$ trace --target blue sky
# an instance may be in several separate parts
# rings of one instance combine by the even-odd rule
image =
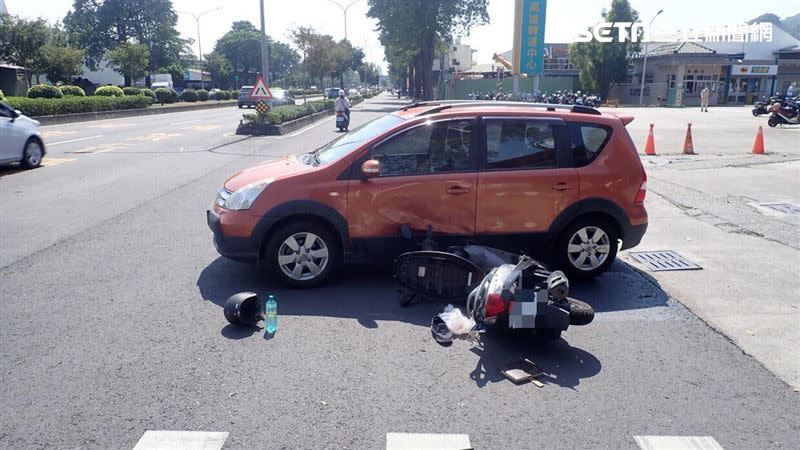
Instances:
[[[715,24],[723,25],[740,23],[766,12],[772,12],[784,17],[800,13],[800,0],[672,0],[668,2],[656,0],[632,0],[631,5],[639,11],[641,19],[647,21],[660,9],[665,9],[655,25],[696,26]],[[311,26],[321,32],[332,35],[337,40],[344,36],[343,12],[329,0],[265,0],[268,34],[277,39],[288,41],[287,31],[297,25]],[[228,30],[234,20],[249,20],[259,27],[259,0],[172,0],[176,10],[198,13],[216,8],[222,8],[201,18],[201,32],[203,52],[210,53],[216,40]],[[610,5],[611,0],[550,0],[547,10],[546,41],[551,42],[568,42],[576,32],[599,21],[600,11]],[[470,35],[462,38],[462,42],[470,44],[477,50],[478,62],[489,62],[493,53],[509,50],[512,45],[514,0],[489,0],[491,24],[474,28]],[[348,13],[348,36],[355,45],[367,48],[367,60],[383,65],[383,50],[378,41],[374,21],[366,17],[367,0],[358,0],[350,7]],[[73,0],[4,0],[10,13],[31,18],[42,17],[50,21],[60,20],[71,8]],[[184,37],[197,38],[195,22],[189,15],[179,14],[178,28]],[[354,0],[337,0],[343,5],[347,5]]]

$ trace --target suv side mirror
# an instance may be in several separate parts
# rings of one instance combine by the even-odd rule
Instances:
[[[361,173],[363,178],[366,179],[374,178],[380,176],[380,161],[373,159],[371,159],[364,162],[361,167]]]
[[[17,118],[21,115],[21,111],[19,110],[12,110],[10,113],[10,117],[12,120],[12,121]]]

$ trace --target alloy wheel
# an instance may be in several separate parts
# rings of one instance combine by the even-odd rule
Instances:
[[[568,243],[567,249],[567,253],[570,263],[577,269],[584,271],[591,271],[601,266],[606,260],[611,250],[609,237],[603,230],[598,227],[592,226],[587,226],[580,229],[573,234]]]
[[[314,279],[324,271],[329,261],[329,250],[327,244],[318,235],[308,232],[300,232],[290,236],[280,245],[278,253],[278,265],[283,273],[288,277],[294,280],[302,281]]]

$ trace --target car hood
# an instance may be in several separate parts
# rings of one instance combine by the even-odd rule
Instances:
[[[241,171],[231,177],[224,183],[224,187],[230,191],[235,191],[249,184],[267,179],[278,180],[288,178],[303,173],[310,172],[318,168],[304,164],[298,161],[295,156],[290,156],[282,159],[267,161],[255,166]]]
[[[38,129],[40,122],[36,120],[24,115],[21,115],[14,120],[20,123],[23,124],[33,129]]]

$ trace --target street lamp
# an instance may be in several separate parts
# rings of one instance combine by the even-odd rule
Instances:
[[[179,13],[186,14],[194,18],[196,22],[197,29],[198,43],[198,47],[200,67],[200,73],[201,89],[204,89],[203,65],[202,63],[203,59],[201,45],[200,28],[199,21],[200,17],[209,13],[217,11],[221,9],[221,6],[213,9],[203,12],[199,14],[195,14],[190,12],[180,11],[176,11]]]
[[[347,6],[342,6],[341,4],[334,0],[329,0],[329,1],[337,6],[341,9],[342,9],[344,18],[344,39],[347,40],[347,10],[354,4],[360,1],[361,0],[354,0],[350,2]]]
[[[644,86],[646,75],[646,69],[647,57],[649,49],[648,42],[645,42],[645,51],[643,61],[643,67],[641,76],[640,97],[640,106],[643,106],[643,94]],[[653,22],[663,11],[663,9],[657,12],[650,21],[648,27],[648,33],[651,28]]]

